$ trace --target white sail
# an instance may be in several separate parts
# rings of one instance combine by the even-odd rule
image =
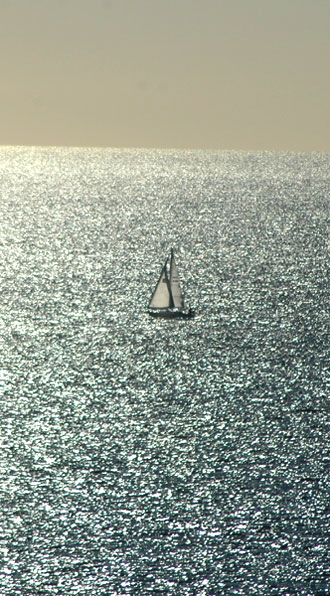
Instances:
[[[167,260],[161,272],[161,274],[149,304],[149,307],[157,309],[165,309],[173,307],[173,300],[170,288],[170,285],[166,269]]]
[[[180,285],[177,268],[175,262],[173,249],[171,250],[170,273],[170,286],[173,299],[173,303],[175,308],[183,309],[184,303],[183,294]]]
[[[169,272],[168,271],[168,258],[166,261],[161,271],[161,273],[149,303],[149,314],[153,317],[159,317],[167,319],[192,319],[195,314],[192,308],[186,309],[184,307],[184,301],[174,257],[174,253],[172,248],[171,253]]]

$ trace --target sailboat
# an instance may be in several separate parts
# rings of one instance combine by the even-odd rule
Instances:
[[[171,249],[170,257],[166,259],[165,263],[162,268],[161,273],[149,303],[148,311],[151,316],[165,318],[169,319],[174,318],[189,319],[194,316],[194,312],[191,308],[186,309],[184,305],[184,297],[180,286],[180,282],[173,249]],[[169,268],[168,267],[168,262],[170,258]]]

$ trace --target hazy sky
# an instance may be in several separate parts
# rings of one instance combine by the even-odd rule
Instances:
[[[265,149],[307,151],[330,151],[330,0],[0,0],[0,144],[57,145],[127,147],[174,147],[228,149]]]

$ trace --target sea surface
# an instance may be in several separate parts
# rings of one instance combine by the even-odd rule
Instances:
[[[5,147],[0,149],[0,590],[1,596],[235,596],[325,596],[330,594],[330,440],[329,289],[330,154],[261,153]],[[154,320],[147,315],[147,305],[162,264],[173,246],[187,302],[196,309],[196,318],[186,321]]]

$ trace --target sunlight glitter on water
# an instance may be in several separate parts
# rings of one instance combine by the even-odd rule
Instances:
[[[227,153],[27,149],[2,150],[0,167],[3,183],[2,240],[6,259],[0,265],[2,280],[2,361],[0,378],[2,451],[1,491],[4,518],[2,587],[4,596],[10,596],[19,589],[22,594],[119,594],[240,594],[276,596],[289,593],[309,594],[326,590],[328,506],[329,368],[327,335],[328,207],[324,199],[329,177],[329,156]],[[187,299],[198,311],[194,321],[150,321],[145,310],[165,254],[174,245]]]

